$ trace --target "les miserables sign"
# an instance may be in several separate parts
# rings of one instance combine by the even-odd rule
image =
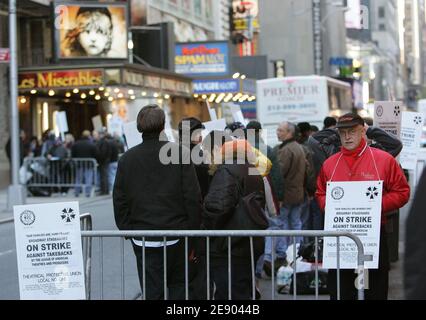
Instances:
[[[103,70],[99,70],[74,70],[41,72],[23,73],[19,73],[19,89],[42,89],[59,88],[82,87],[86,87],[99,86],[103,85]]]

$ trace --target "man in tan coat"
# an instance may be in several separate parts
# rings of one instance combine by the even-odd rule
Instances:
[[[271,230],[302,230],[301,214],[305,200],[305,178],[307,167],[305,153],[302,147],[296,140],[296,126],[288,122],[284,122],[277,128],[277,134],[278,138],[282,143],[279,147],[277,155],[278,161],[283,182],[283,197],[280,199],[281,203],[280,215],[271,222]],[[286,250],[293,240],[287,237],[275,238],[275,246],[277,261],[276,268],[285,263],[286,255]],[[265,270],[270,269],[270,265],[272,260],[272,241],[270,238],[266,240],[265,249]],[[302,241],[302,237],[297,237],[295,242],[299,243]]]

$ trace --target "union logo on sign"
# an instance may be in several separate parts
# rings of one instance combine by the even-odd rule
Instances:
[[[344,196],[344,192],[343,188],[339,187],[337,187],[332,190],[331,194],[334,200],[341,200]]]
[[[381,117],[383,114],[383,108],[381,105],[377,107],[376,113],[378,117]]]

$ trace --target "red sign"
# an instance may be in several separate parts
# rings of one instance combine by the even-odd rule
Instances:
[[[8,48],[0,48],[0,63],[8,63],[10,60],[10,49]]]

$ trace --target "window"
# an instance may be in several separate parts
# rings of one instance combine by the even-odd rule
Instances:
[[[379,7],[379,13],[378,11],[379,18],[385,18],[385,7]]]
[[[386,31],[386,27],[385,24],[379,24],[379,30],[382,31]]]

